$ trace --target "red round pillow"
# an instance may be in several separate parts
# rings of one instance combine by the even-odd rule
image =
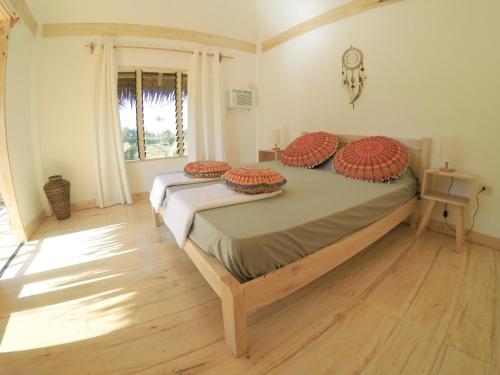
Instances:
[[[204,161],[189,162],[184,168],[184,171],[187,176],[194,178],[211,178],[220,177],[227,171],[232,168],[227,162],[206,160]]]
[[[223,177],[226,184],[231,189],[244,194],[253,194],[268,193],[276,191],[282,188],[286,183],[286,179],[280,174],[272,169],[255,166],[248,166],[246,167],[234,168],[225,173]]]
[[[404,173],[409,164],[408,154],[406,148],[396,141],[390,138],[381,136],[375,136],[358,140],[350,143],[338,151],[333,160],[333,167],[336,172],[344,176],[356,179],[374,182],[382,182],[397,178]]]
[[[302,168],[312,168],[324,162],[332,156],[337,150],[339,143],[338,138],[326,132],[316,132],[312,133],[308,133],[297,138],[281,153],[281,164],[288,166]]]

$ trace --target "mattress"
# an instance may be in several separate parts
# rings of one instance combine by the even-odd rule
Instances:
[[[196,213],[188,238],[204,251],[218,259],[241,283],[263,275],[306,256],[344,237],[365,227],[389,214],[415,196],[418,184],[410,169],[399,179],[390,183],[372,183],[353,180],[337,175],[328,169],[302,169],[283,166],[276,162],[265,162],[258,165],[272,168],[284,175],[288,182],[279,196],[259,201],[207,210]],[[176,186],[167,189],[165,206],[170,195],[176,191],[190,187],[188,186]]]

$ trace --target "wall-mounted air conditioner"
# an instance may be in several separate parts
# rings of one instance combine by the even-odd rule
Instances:
[[[228,108],[231,109],[237,108],[246,109],[250,110],[256,106],[256,94],[255,90],[247,89],[241,89],[229,88],[228,91]]]

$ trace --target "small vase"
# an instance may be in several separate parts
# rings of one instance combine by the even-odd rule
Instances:
[[[55,175],[49,177],[49,181],[44,185],[44,190],[50,204],[52,210],[54,214],[58,220],[63,220],[69,218],[71,214],[70,205],[70,187],[71,185],[69,181],[63,179],[61,175]]]

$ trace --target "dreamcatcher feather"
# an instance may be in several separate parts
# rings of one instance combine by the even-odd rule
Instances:
[[[345,51],[342,58],[342,80],[349,100],[349,104],[352,104],[354,110],[354,103],[360,96],[366,82],[366,78],[362,52],[358,49],[354,48],[352,47]]]

